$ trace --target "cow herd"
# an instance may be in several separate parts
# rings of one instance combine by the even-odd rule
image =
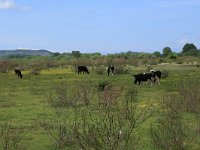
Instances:
[[[152,84],[159,84],[160,82],[161,77],[162,75],[161,71],[150,70],[150,72],[143,73],[139,73],[135,75],[133,75],[135,79],[134,83],[137,84],[137,82],[140,86],[141,83],[147,84],[151,84],[152,87]],[[88,68],[85,66],[78,66],[77,68],[78,74],[82,74],[81,73],[85,74],[85,73],[89,74]],[[114,66],[111,65],[107,67],[107,72],[108,76],[111,74],[113,76],[115,70]],[[20,70],[19,69],[15,69],[15,74],[22,79],[23,77],[23,76]]]
[[[132,75],[135,77],[135,82],[133,83],[137,84],[137,82],[140,86],[141,83],[146,83],[146,84],[150,83],[152,86],[153,82],[155,85],[155,83],[159,84],[160,80],[162,74],[161,71],[150,70],[152,71],[145,73],[140,73],[136,75]]]

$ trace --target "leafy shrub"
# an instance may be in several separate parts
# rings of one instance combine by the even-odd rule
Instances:
[[[100,109],[94,108],[87,111],[82,111],[81,119],[76,121],[74,128],[74,133],[76,138],[76,142],[80,149],[113,149],[117,150],[126,149],[131,149],[133,150],[137,148],[139,140],[139,138],[137,135],[137,127],[143,123],[148,117],[148,113],[143,108],[140,114],[141,107],[139,111],[136,103],[134,103],[134,98],[135,92],[131,94],[129,92],[133,90],[127,90],[126,97],[123,97],[122,92],[112,87],[109,87],[102,91],[102,95],[106,94],[106,96],[101,97],[100,96],[100,101],[105,101],[101,99],[101,98],[105,98],[110,101],[107,101],[106,105],[99,105]],[[120,101],[116,101],[116,97],[120,100],[124,98],[124,100],[121,104]]]
[[[98,90],[101,91],[103,91],[104,90],[106,86],[110,85],[110,83],[108,81],[104,80],[105,81],[100,81],[98,86]]]
[[[190,112],[196,113],[200,114],[200,86],[199,88],[200,82],[199,82],[195,80],[189,79],[186,81],[181,81],[178,86],[178,92],[181,98],[181,104],[182,104],[185,111]]]
[[[160,71],[162,72],[162,76],[163,78],[167,78],[169,75],[169,71],[165,69],[165,70]]]
[[[156,123],[157,124],[152,125],[150,129],[150,133],[153,145],[159,149],[175,149],[173,150],[195,149],[195,146],[199,145],[199,138],[198,140],[200,133],[200,123],[199,125],[200,119],[200,94],[199,81],[188,79],[190,80],[184,81],[180,81],[180,83],[178,83],[177,90],[177,94],[169,95],[163,98],[161,102],[162,110]],[[196,114],[192,117],[196,118],[194,120],[190,118],[190,123],[186,122],[184,116],[185,118],[185,112],[195,113]]]
[[[30,72],[30,74],[35,75],[39,75],[40,74],[40,70],[38,69],[32,69]]]
[[[102,66],[98,66],[98,68],[97,66],[95,70],[97,74],[104,74],[106,70],[106,67]]]
[[[178,56],[172,55],[170,56],[169,57],[169,58],[174,60],[178,58],[176,57]]]
[[[4,124],[0,126],[0,149],[7,150],[18,150],[22,148],[21,143],[21,136],[18,129],[11,127],[11,120],[7,121],[7,119]]]
[[[11,69],[14,69],[17,65],[17,63],[12,61],[6,61],[2,60],[4,61],[0,61],[0,71],[1,73],[5,73]]]
[[[83,79],[79,81],[78,87],[75,87],[78,93],[79,93],[79,97],[78,97],[80,102],[84,105],[89,105],[92,100],[93,100],[95,92],[96,92],[96,88],[95,90],[92,80],[91,82],[91,79],[85,78],[87,79]]]
[[[114,149],[118,150],[123,149],[136,149],[139,139],[136,128],[142,124],[149,116],[145,108],[139,108],[135,102],[136,93],[135,90],[127,89],[124,91],[120,87],[115,88],[108,86],[102,91],[98,93],[102,96],[94,97],[98,99],[96,100],[92,97],[90,92],[86,92],[83,94],[80,87],[80,84],[74,84],[74,88],[77,90],[68,90],[70,86],[62,85],[53,90],[52,97],[54,101],[56,97],[60,99],[69,99],[70,96],[67,95],[71,94],[76,99],[82,99],[84,95],[89,98],[93,98],[93,105],[83,105],[79,108],[78,106],[69,108],[65,107],[60,108],[60,106],[55,104],[48,100],[49,103],[52,108],[54,116],[50,117],[44,116],[42,123],[40,124],[49,134],[56,149]],[[104,100],[109,100],[103,105],[98,105],[98,101],[105,102]],[[86,78],[85,82],[88,82],[92,89],[93,88]],[[126,97],[121,93],[125,93]],[[98,95],[97,90],[95,94]],[[88,86],[84,87],[88,89]]]
[[[129,66],[116,66],[114,72],[114,73],[119,74],[126,74],[130,73],[131,70]]]
[[[147,72],[151,72],[149,71],[153,69],[153,67],[151,66],[147,66],[146,71]]]
[[[165,149],[182,150],[186,149],[186,147],[190,144],[186,141],[190,141],[190,139],[187,139],[186,129],[185,124],[184,125],[182,121],[183,117],[181,115],[180,103],[180,99],[178,97],[174,96],[166,96],[161,103],[162,107],[165,111],[162,111],[160,116],[155,124],[151,126],[150,130],[150,134],[152,142],[152,143],[156,148],[161,149]]]
[[[55,108],[60,107],[75,107],[77,102],[77,97],[74,97],[71,92],[72,88],[73,87],[69,87],[71,86],[64,84],[60,83],[56,85],[53,85],[52,90],[51,88],[50,94],[48,99],[48,103],[49,103],[51,107]],[[78,91],[77,94],[80,94]]]

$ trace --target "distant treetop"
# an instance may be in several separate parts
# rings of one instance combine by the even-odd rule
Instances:
[[[187,51],[193,50],[197,50],[197,47],[192,43],[187,43],[187,45],[186,43],[182,49],[182,53],[189,52]]]

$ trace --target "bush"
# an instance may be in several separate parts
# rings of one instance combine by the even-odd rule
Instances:
[[[104,90],[106,86],[110,85],[111,84],[107,81],[100,81],[98,86],[98,90],[101,91],[103,91]]]
[[[167,78],[169,75],[169,71],[167,70],[162,70],[164,71],[160,71],[162,72],[162,76],[163,78]]]
[[[7,119],[4,124],[0,126],[0,149],[5,150],[18,150],[22,148],[21,143],[21,136],[18,129],[11,127],[11,120],[7,121]]]
[[[187,139],[186,128],[182,121],[183,117],[182,119],[180,108],[180,99],[175,96],[166,96],[161,103],[162,106],[165,111],[162,111],[160,116],[156,123],[157,124],[152,125],[150,129],[150,134],[152,141],[152,143],[156,148],[161,149],[165,149],[182,150],[186,149],[187,146],[188,148],[189,143],[186,141],[190,141],[190,139]]]
[[[199,142],[200,128],[200,93],[199,82],[195,80],[189,80],[180,82],[177,87],[177,94],[169,95],[163,98],[161,102],[161,106],[162,110],[157,121],[154,125],[151,126],[150,131],[150,135],[152,140],[152,144],[159,149],[171,149],[178,150],[191,149],[195,149],[195,146],[199,146]],[[186,116],[185,112],[189,112],[192,117],[191,116],[186,120],[185,116]],[[194,114],[192,115],[191,113],[195,113],[195,116]]]
[[[106,71],[107,71],[105,66],[98,66],[98,68],[97,66],[95,70],[97,74],[104,74],[105,72]]]
[[[85,92],[80,89],[83,88],[81,84],[74,84],[74,90],[70,90],[70,93],[67,92],[71,86],[62,85],[56,86],[56,90],[52,90],[51,94],[54,101],[56,97],[60,99],[58,104],[62,104],[62,102],[68,99],[69,100],[68,94],[72,95],[75,99],[82,99],[83,95],[93,101],[93,105],[81,105],[81,108],[76,105],[73,107],[65,107],[59,108],[63,105],[58,105],[53,102],[48,100],[49,103],[52,108],[54,115],[51,117],[44,116],[42,123],[40,125],[50,134],[52,141],[55,145],[57,149],[114,149],[118,150],[123,149],[136,149],[139,139],[137,132],[137,127],[141,125],[149,116],[147,112],[146,108],[139,108],[135,102],[136,95],[136,91],[128,88],[124,91],[120,87],[115,88],[110,86],[105,86],[104,90],[100,92],[94,91],[96,96],[99,94],[99,97],[92,97],[89,87],[89,85],[92,90],[93,86],[90,80],[84,79],[84,85],[87,81],[88,85],[84,87],[89,90]],[[98,102],[104,102],[106,101],[105,105],[98,105]],[[78,100],[79,103],[83,100]]]
[[[152,66],[147,66],[146,71],[147,72],[151,72],[149,71],[154,69],[153,68]]]
[[[75,107],[77,103],[77,99],[76,98],[78,97],[74,97],[71,92],[72,88],[73,87],[65,84],[60,83],[56,85],[52,85],[54,86],[52,88],[49,95],[48,102],[49,103],[51,107],[55,108],[62,107]],[[77,94],[80,94],[78,91]]]
[[[195,80],[190,79],[186,81],[181,81],[178,86],[178,92],[181,98],[181,104],[182,104],[185,111],[187,112],[191,112],[200,114],[200,86],[199,88],[200,83],[200,82],[199,82]]]
[[[116,66],[114,72],[114,73],[119,74],[126,74],[130,73],[131,70],[129,66]]]
[[[86,79],[88,78],[84,79],[83,79],[79,81],[78,87],[76,87],[77,92],[80,93],[78,99],[79,97],[79,101],[84,105],[89,105],[93,99],[95,94],[96,90],[94,87],[93,83],[91,79]]]
[[[17,65],[18,64],[12,61],[0,61],[0,71],[1,73],[5,73],[11,69],[14,69]]]
[[[134,101],[136,94],[134,90],[130,90],[124,91],[126,96],[121,95],[122,91],[109,86],[101,92],[102,96],[100,96],[100,101],[102,102],[106,102],[105,105],[99,105],[99,109],[96,108],[90,109],[87,111],[81,111],[82,115],[80,121],[79,120],[75,123],[74,132],[76,138],[76,142],[80,149],[113,149],[117,150],[126,149],[132,149],[132,150],[136,149],[138,145],[139,139],[136,128],[144,122],[148,118],[148,114],[146,113],[145,108],[141,110],[138,109],[137,105]],[[123,102],[119,101],[123,98]],[[132,91],[134,93],[128,93]]]
[[[38,69],[32,69],[30,72],[30,74],[35,75],[39,75],[40,74],[40,70]]]

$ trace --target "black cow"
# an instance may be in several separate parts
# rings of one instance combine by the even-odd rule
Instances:
[[[86,73],[89,74],[89,72],[86,66],[78,66],[78,74],[82,72],[84,73],[82,74]]]
[[[153,70],[151,71],[152,75],[154,84],[155,82],[159,83],[160,81],[161,75],[162,75],[161,71],[157,71]]]
[[[23,78],[23,76],[20,70],[19,69],[15,69],[15,73],[18,77]]]
[[[139,84],[139,86],[141,82],[147,82],[148,80],[152,82],[153,81],[152,78],[152,73],[140,73],[142,74],[133,75],[135,78],[135,82],[133,83],[137,84],[138,81]]]
[[[107,71],[109,77],[110,72],[111,73],[113,77],[114,70],[114,66],[109,66],[107,70]]]
[[[153,73],[153,76],[157,76],[160,80],[162,74],[161,71],[156,71],[151,73]]]

